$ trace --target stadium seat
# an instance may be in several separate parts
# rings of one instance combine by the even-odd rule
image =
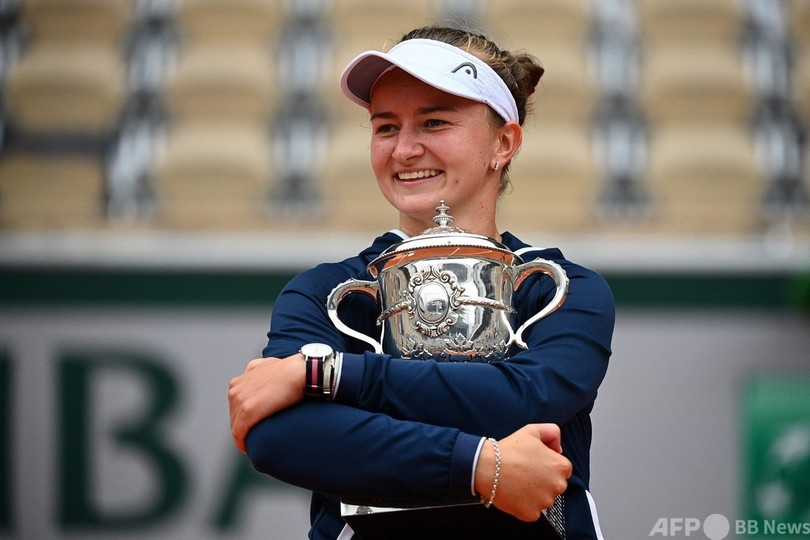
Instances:
[[[587,30],[590,19],[590,2],[586,0],[495,0],[484,3],[483,21],[487,27],[491,29],[496,39],[504,49],[525,48],[524,42],[538,40],[554,40],[565,43],[581,38]]]
[[[794,89],[793,94],[798,103],[806,123],[810,126],[810,2],[790,2],[790,19],[793,24],[793,36],[795,44]]]
[[[588,59],[583,48],[566,47],[545,43],[526,44],[538,58],[545,71],[533,97],[535,110],[539,119],[557,122],[565,120],[580,123],[591,117],[598,92],[594,79],[588,68]]]
[[[15,128],[27,132],[45,133],[52,132],[79,132],[96,133],[108,131],[113,127],[124,99],[124,67],[116,50],[87,43],[36,42],[23,53],[15,70],[10,74],[7,95]]]
[[[685,233],[727,233],[746,234],[754,231],[759,223],[759,203],[762,187],[753,141],[746,129],[733,123],[722,124],[707,122],[660,127],[654,132],[650,141],[649,182],[656,205],[659,224],[670,232]]]
[[[810,44],[810,5],[806,2],[794,2],[788,2],[787,8],[789,20],[791,24],[791,28],[794,38],[799,42],[805,45]]]
[[[741,29],[740,10],[737,0],[644,0],[636,3],[639,13],[639,23],[644,32],[644,40],[648,45],[671,44],[677,43],[694,44],[713,42],[733,42],[738,36]]]
[[[89,155],[47,155],[27,153],[15,153],[0,159],[0,228],[32,230],[62,230],[96,228],[104,226],[103,199],[103,173],[101,161]]]
[[[710,118],[724,120],[745,118],[750,112],[753,105],[752,92],[745,75],[740,52],[734,48],[733,43],[712,47],[702,43],[682,44],[670,46],[658,45],[645,51],[642,73],[641,95],[645,109],[652,121],[689,121]]]
[[[115,46],[123,34],[132,14],[133,1],[127,0],[26,0],[22,2],[22,20],[29,26],[35,39],[41,42],[52,41],[61,43],[74,42],[92,42],[105,46]]]
[[[746,73],[740,39],[744,28],[741,7],[733,0],[719,0],[715,2],[651,0],[639,3],[644,44],[641,94],[644,110],[651,122],[649,174],[657,226],[666,233],[747,234],[756,231],[760,224],[759,202],[763,185],[748,121],[754,110],[756,95],[750,79]]]
[[[685,0],[674,2],[666,0],[651,0],[638,3],[643,44],[642,69],[642,96],[645,107],[652,120],[674,120],[687,121],[712,117],[726,120],[742,118],[751,111],[751,90],[745,77],[742,54],[739,48],[739,35],[742,29],[739,8],[734,0],[720,0],[709,2],[701,0]]]
[[[271,155],[263,128],[258,124],[218,121],[196,120],[178,123],[170,130],[165,150],[156,167],[155,187],[158,195],[158,222],[172,228],[224,229],[254,226],[262,222],[267,183],[271,175]]]
[[[587,41],[591,13],[589,3],[582,0],[507,0],[487,3],[484,12],[484,22],[492,31],[493,36],[502,48],[510,50],[524,50],[538,58],[546,71],[535,95],[538,116],[555,122],[566,118],[579,122],[590,114],[595,91],[593,78],[588,68]]]
[[[273,72],[272,57],[265,47],[230,44],[196,44],[186,46],[180,51],[175,72],[170,78],[167,91],[167,99],[172,115],[178,118],[193,117],[208,117],[265,120],[275,99],[276,89]]]
[[[225,3],[221,0],[183,0],[179,5],[177,19],[188,39],[197,43],[210,42],[232,42],[268,45],[273,34],[283,22],[284,12],[281,1],[275,0],[229,0]]]
[[[362,49],[375,48],[386,48],[386,40],[395,41],[405,32],[415,27],[437,22],[438,13],[432,0],[414,0],[407,2],[381,2],[377,0],[342,0],[333,4],[329,18],[344,42],[353,41],[361,43]]]
[[[562,232],[579,232],[585,229],[593,218],[597,184],[597,175],[589,132],[585,124],[568,122],[548,123],[539,117],[525,129],[523,144],[512,165],[510,172],[512,187],[503,197],[501,205],[501,216],[518,228]]]

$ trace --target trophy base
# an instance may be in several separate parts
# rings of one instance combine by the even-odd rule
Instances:
[[[544,512],[537,522],[524,522],[495,508],[485,508],[479,501],[464,504],[411,508],[385,508],[341,503],[342,518],[355,530],[355,538],[362,540],[412,540],[416,538],[423,540],[471,540],[480,539],[493,540],[493,530],[498,534],[497,538],[507,538],[511,540],[560,540],[561,536],[550,522]]]

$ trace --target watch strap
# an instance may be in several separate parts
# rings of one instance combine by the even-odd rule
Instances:
[[[320,357],[305,356],[306,368],[306,373],[304,391],[305,397],[313,397],[322,398],[324,393],[324,358]]]

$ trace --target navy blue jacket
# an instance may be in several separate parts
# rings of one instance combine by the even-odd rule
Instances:
[[[615,314],[612,292],[602,276],[566,260],[558,249],[535,250],[508,233],[502,234],[502,242],[526,261],[541,257],[562,265],[570,280],[568,296],[562,308],[527,328],[522,337],[530,348],[512,350],[507,361],[488,363],[458,363],[404,360],[370,352],[367,344],[339,333],[327,316],[326,298],[336,285],[350,278],[371,280],[365,266],[390,246],[403,239],[389,231],[360,254],[339,263],[322,264],[293,278],[275,301],[264,357],[285,357],[297,352],[303,344],[319,340],[345,353],[339,389],[334,402],[305,401],[260,422],[249,432],[246,443],[249,458],[256,469],[288,483],[313,490],[311,539],[336,539],[344,525],[339,512],[338,497],[430,504],[471,499],[474,459],[481,437],[503,438],[528,423],[549,422],[561,425],[563,453],[573,462],[573,472],[564,499],[567,539],[599,538],[593,502],[588,494],[591,433],[590,412],[608,365]],[[529,276],[512,297],[518,325],[550,302],[556,290],[552,278],[540,273]],[[379,338],[380,330],[375,323],[380,310],[375,301],[364,293],[347,296],[340,305],[340,320],[367,335]],[[485,538],[498,538],[497,531],[481,531]]]

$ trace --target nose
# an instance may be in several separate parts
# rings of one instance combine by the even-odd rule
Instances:
[[[409,127],[402,126],[397,135],[396,143],[393,150],[392,157],[396,160],[402,162],[407,162],[417,157],[421,156],[424,152],[424,147],[417,131]]]

